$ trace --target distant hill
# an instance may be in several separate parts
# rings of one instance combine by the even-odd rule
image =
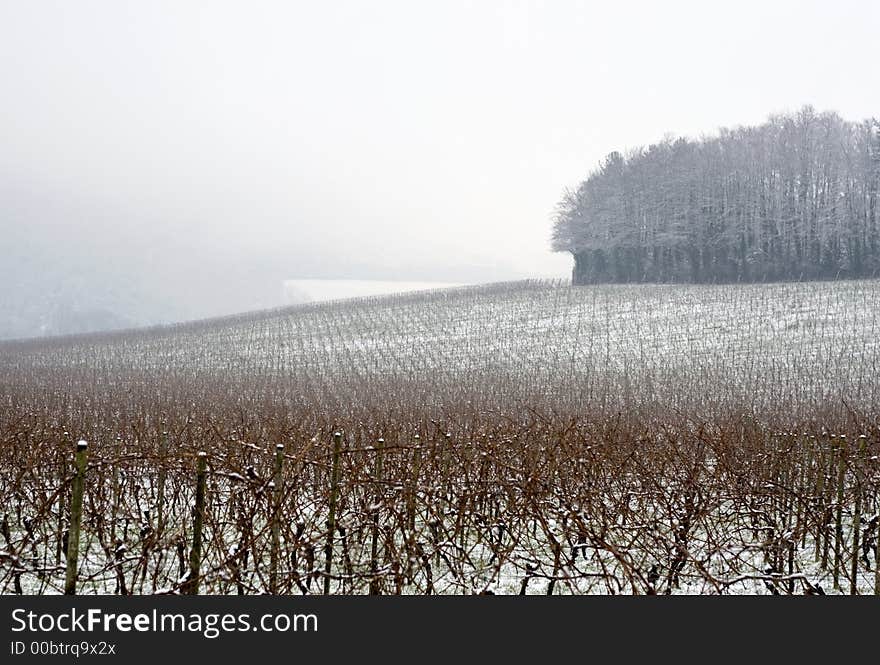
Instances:
[[[74,377],[81,371],[89,392],[113,391],[119,377],[134,376],[145,400],[173,388],[188,400],[201,401],[206,384],[231,395],[272,394],[279,399],[331,401],[333,408],[383,411],[429,398],[433,409],[446,404],[482,404],[486,409],[525,402],[562,413],[593,407],[616,410],[665,406],[689,412],[807,413],[836,406],[843,397],[850,408],[877,405],[875,372],[880,350],[875,328],[880,310],[880,280],[742,285],[610,285],[583,289],[546,281],[504,283],[318,303],[131,332],[0,344],[0,375],[11,381],[32,363],[39,371]],[[104,369],[96,374],[90,369],[95,363]]]
[[[415,282],[399,281],[365,280],[323,279],[302,279],[298,280],[284,280],[284,299],[286,304],[301,304],[315,302],[323,302],[341,299],[404,293],[409,292],[441,289],[462,285],[457,283],[437,282]]]

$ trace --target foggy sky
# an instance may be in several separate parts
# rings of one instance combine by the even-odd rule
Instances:
[[[148,283],[151,271],[167,272],[172,281],[268,265],[283,278],[324,277],[467,281],[570,274],[570,257],[549,253],[551,213],[564,188],[578,183],[609,152],[658,141],[669,133],[696,136],[723,126],[758,123],[769,114],[810,104],[854,120],[880,115],[879,4],[871,0],[826,2],[415,2],[406,0],[358,2],[0,1],[0,241],[6,259],[61,263],[87,273],[98,263]]]

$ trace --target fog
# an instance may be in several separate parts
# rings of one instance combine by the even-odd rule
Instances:
[[[578,183],[607,153],[657,141],[669,133],[696,136],[727,126],[760,122],[769,114],[810,104],[855,119],[880,115],[877,38],[880,6],[871,0],[827,2],[433,2],[382,1],[362,2],[45,2],[0,1],[0,337],[16,337],[181,320],[283,304],[286,280],[326,279],[464,283],[570,274],[570,257],[549,252],[552,211],[564,188]]]

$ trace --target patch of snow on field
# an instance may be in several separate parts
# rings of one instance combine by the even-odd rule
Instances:
[[[313,302],[324,302],[334,300],[382,295],[448,288],[463,285],[458,283],[361,280],[306,279],[302,280],[285,280],[284,285],[284,302],[289,305]]]

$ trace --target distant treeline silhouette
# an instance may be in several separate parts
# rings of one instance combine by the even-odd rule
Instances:
[[[613,151],[575,191],[567,191],[557,207],[553,237],[554,250],[571,252],[575,259],[573,282],[579,284],[602,282],[742,282],[880,276],[880,224],[877,198],[880,187],[880,121],[847,122],[834,112],[818,113],[808,105],[792,115],[773,115],[763,125],[721,130],[717,136],[698,140],[670,139],[623,155]]]

